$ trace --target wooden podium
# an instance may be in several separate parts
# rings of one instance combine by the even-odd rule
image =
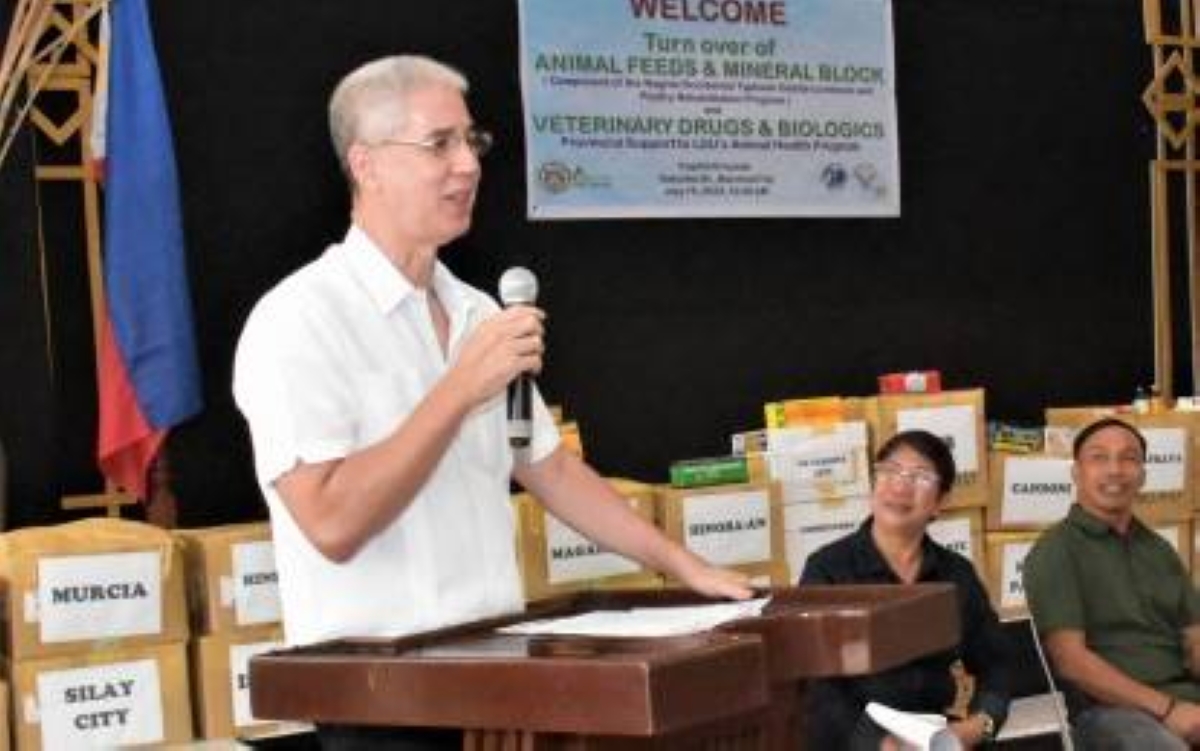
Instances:
[[[777,589],[763,614],[691,636],[650,639],[504,635],[494,630],[509,623],[594,610],[696,603],[701,600],[687,592],[595,592],[546,601],[521,614],[398,639],[345,639],[269,653],[251,659],[251,698],[255,717],[349,724],[461,727],[466,751],[606,751],[619,749],[792,750],[800,747],[802,685],[808,678],[878,672],[954,645],[960,629],[954,591],[951,585],[907,586],[808,587]]]

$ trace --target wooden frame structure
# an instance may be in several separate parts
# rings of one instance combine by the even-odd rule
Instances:
[[[27,17],[40,36],[24,73],[30,97],[27,103],[29,123],[41,142],[52,148],[39,149],[35,177],[38,183],[77,183],[82,195],[82,215],[93,330],[93,351],[98,354],[105,301],[101,256],[102,244],[100,193],[89,136],[92,130],[93,92],[102,52],[98,43],[98,16],[110,0],[32,0]],[[136,503],[136,499],[107,487],[102,493],[63,497],[62,506],[67,510],[104,508],[108,516],[118,516],[120,507]],[[39,249],[43,274],[43,297],[46,307],[48,355],[53,363],[53,338],[50,329],[49,292],[45,278],[46,250],[43,244]]]
[[[1144,39],[1152,48],[1154,76],[1141,97],[1156,124],[1156,157],[1150,162],[1152,270],[1155,370],[1156,385],[1167,400],[1174,398],[1173,366],[1174,340],[1172,305],[1172,240],[1171,219],[1181,208],[1188,265],[1187,294],[1192,394],[1200,392],[1200,228],[1197,222],[1197,182],[1200,177],[1200,161],[1197,157],[1196,128],[1200,118],[1200,71],[1196,70],[1196,52],[1200,44],[1200,0],[1143,0]],[[1183,182],[1183,196],[1178,193],[1178,182]]]

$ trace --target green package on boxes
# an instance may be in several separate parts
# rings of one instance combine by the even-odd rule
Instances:
[[[738,456],[728,456],[682,460],[672,463],[670,467],[670,481],[673,488],[688,488],[750,482],[750,469],[746,457]]]

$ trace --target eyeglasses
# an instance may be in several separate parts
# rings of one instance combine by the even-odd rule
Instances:
[[[892,482],[901,481],[912,483],[914,488],[927,491],[935,488],[939,485],[940,479],[937,473],[923,468],[906,469],[899,465],[889,462],[881,462],[874,465],[874,470],[877,478],[882,478]]]
[[[473,126],[462,131],[452,130],[439,132],[421,139],[410,139],[388,138],[377,141],[371,146],[401,145],[419,147],[439,159],[447,159],[465,144],[475,157],[481,158],[489,152],[494,142],[492,134],[484,129]]]

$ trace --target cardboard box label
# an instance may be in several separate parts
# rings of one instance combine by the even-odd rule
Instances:
[[[1146,480],[1142,490],[1146,493],[1175,493],[1184,491],[1185,487],[1188,436],[1186,428],[1148,428],[1139,428],[1147,442],[1146,471]]]
[[[93,667],[44,672],[37,675],[36,688],[43,748],[50,749],[93,748],[164,741],[164,720],[158,667],[155,660],[148,659]]]
[[[710,563],[717,565],[733,565],[771,560],[771,529],[769,492],[765,490],[748,491],[688,497],[684,503],[683,516],[683,533],[685,546]]]
[[[547,512],[545,516],[546,540],[547,579],[550,585],[582,580],[598,579],[619,575],[634,573],[640,570],[640,565],[615,553],[606,550]]]
[[[1001,512],[1001,521],[1005,524],[1051,524],[1065,517],[1074,499],[1075,489],[1071,473],[1072,461],[1068,459],[1005,457],[1003,474],[1004,482]]]
[[[163,604],[160,551],[52,557],[38,559],[37,619],[40,623],[40,640],[44,643],[53,643],[158,634],[163,630],[162,616]]]
[[[809,556],[824,545],[853,533],[870,514],[870,499],[863,497],[854,497],[827,503],[816,503],[808,502],[785,504],[783,508],[785,550],[792,582],[798,579]]]
[[[238,728],[270,721],[257,719],[251,711],[249,661],[253,657],[273,650],[280,649],[284,646],[283,642],[270,641],[240,645],[231,645],[229,654],[230,674],[230,694],[232,702],[232,713],[234,726]]]
[[[927,531],[931,538],[939,544],[973,561],[977,560],[974,554],[974,543],[970,518],[964,517],[938,518],[928,525]]]
[[[279,622],[282,618],[277,574],[272,541],[258,541],[235,544],[231,548],[235,618],[237,625],[242,626]]]
[[[949,406],[898,410],[896,414],[897,432],[915,429],[923,429],[943,438],[951,449],[958,473],[975,473],[980,465],[976,426],[976,411],[974,405],[953,405]]]
[[[1003,545],[1001,553],[1001,590],[1000,603],[1002,609],[1023,608],[1026,604],[1022,576],[1025,559],[1034,545],[1033,541],[1026,542],[1008,542]]]
[[[867,431],[865,422],[839,423],[832,432],[819,432],[812,428],[802,427],[773,429],[768,432],[770,476],[781,483],[785,501],[807,500],[833,494],[845,496],[865,494],[869,486],[869,477],[867,455]]]

